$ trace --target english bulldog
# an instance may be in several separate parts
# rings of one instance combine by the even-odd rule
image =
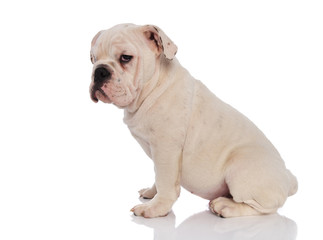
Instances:
[[[140,196],[151,200],[130,209],[136,216],[151,218],[167,215],[180,194],[181,186],[192,193],[209,200],[209,207],[212,212],[223,217],[232,217],[275,213],[285,202],[288,196],[295,194],[297,190],[297,180],[286,167],[279,153],[268,139],[249,119],[232,107],[219,99],[201,82],[192,77],[176,58],[177,47],[173,42],[159,27],[152,25],[139,26],[131,24],[121,24],[96,34],[91,43],[91,60],[93,64],[92,80],[90,86],[90,98],[95,102],[111,103],[124,110],[124,121],[131,133],[154,163],[155,181],[152,187],[139,190]]]

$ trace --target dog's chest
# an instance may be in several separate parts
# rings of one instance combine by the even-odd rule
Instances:
[[[148,156],[152,159],[151,150],[149,142],[148,142],[143,138],[141,138],[137,136],[133,135],[137,141],[141,146],[142,148]]]
[[[149,139],[146,132],[147,130],[147,128],[141,124],[140,125],[132,126],[127,125],[132,135],[140,145],[147,155],[152,159],[151,151],[151,147],[149,141]]]

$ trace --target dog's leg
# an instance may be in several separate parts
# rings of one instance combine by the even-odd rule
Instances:
[[[154,149],[153,154],[153,158],[155,165],[155,185],[157,193],[152,200],[146,203],[138,205],[131,209],[136,216],[142,216],[148,218],[158,217],[162,216],[166,216],[171,210],[172,206],[179,196],[180,190],[180,165],[181,153],[179,150],[175,150],[173,145],[172,147],[167,146],[168,151],[160,151],[166,148],[160,147]],[[168,150],[173,148],[173,152]],[[167,143],[166,141],[163,142]]]
[[[225,217],[230,217],[256,215],[275,213],[277,209],[283,205],[289,193],[291,184],[290,179],[289,172],[280,160],[270,155],[259,153],[258,154],[254,151],[252,156],[237,155],[235,159],[232,159],[230,165],[227,170],[226,180],[232,199],[220,197],[211,201],[210,206],[211,211]]]
[[[155,184],[150,188],[140,189],[142,190],[138,191],[140,195],[140,197],[143,197],[145,199],[152,199],[157,193],[156,187]]]
[[[210,201],[209,205],[210,211],[222,217],[232,217],[245,216],[259,215],[263,214],[261,213],[248,205],[249,204],[235,202],[233,199],[222,197],[220,197]]]

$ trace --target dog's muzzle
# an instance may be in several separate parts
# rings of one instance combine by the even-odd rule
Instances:
[[[100,66],[96,68],[94,72],[94,80],[92,86],[90,90],[91,94],[91,98],[94,102],[98,102],[97,92],[98,90],[101,94],[101,96],[104,96],[107,100],[108,98],[108,97],[101,88],[102,88],[103,84],[108,82],[111,78],[112,74],[110,70],[103,66]]]

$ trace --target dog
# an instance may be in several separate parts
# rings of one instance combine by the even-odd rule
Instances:
[[[257,127],[246,117],[229,105],[219,99],[199,81],[193,78],[187,70],[181,66],[176,57],[177,47],[173,42],[159,27],[152,25],[139,26],[132,24],[120,24],[109,29],[98,32],[91,42],[91,60],[93,64],[92,80],[90,86],[90,97],[95,102],[111,103],[124,110],[124,121],[131,133],[154,163],[155,175],[155,183],[150,187],[139,191],[140,197],[151,199],[150,201],[136,206],[131,209],[134,215],[149,218],[166,216],[179,196],[181,186],[192,193],[210,201],[209,207],[212,212],[223,217],[232,217],[269,214],[276,212],[285,202],[288,196],[295,194],[298,186],[296,177],[287,169],[280,155],[273,145]]]

